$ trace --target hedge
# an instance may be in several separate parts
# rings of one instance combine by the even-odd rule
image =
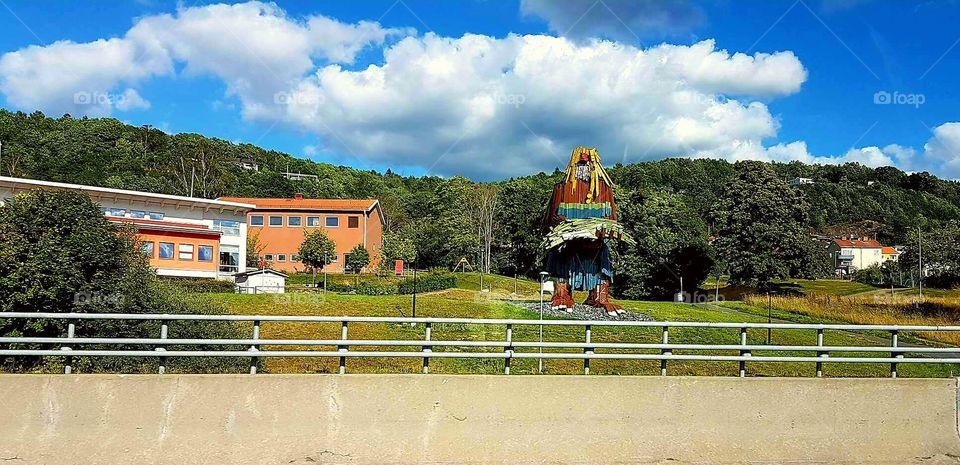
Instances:
[[[235,292],[235,286],[234,282],[226,280],[210,279],[173,278],[163,278],[162,280],[173,284],[184,291],[196,293],[231,293]]]
[[[456,286],[456,276],[450,273],[432,272],[418,275],[416,279],[416,287],[414,285],[414,278],[410,277],[401,280],[397,286],[399,294],[412,294],[416,288],[416,292],[427,292],[448,289],[452,288]]]

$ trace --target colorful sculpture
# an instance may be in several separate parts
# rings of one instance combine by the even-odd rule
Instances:
[[[614,241],[634,242],[617,221],[617,212],[614,200],[613,183],[602,165],[596,148],[578,147],[573,152],[563,180],[555,185],[552,198],[544,218],[543,227],[547,233],[542,246],[546,253],[546,271],[557,280],[551,304],[553,308],[571,311],[574,305],[572,290],[587,290],[589,294],[584,304],[604,309],[611,316],[624,310],[609,301],[609,287],[614,275],[609,248]]]

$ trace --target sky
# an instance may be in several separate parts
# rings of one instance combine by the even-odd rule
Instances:
[[[598,147],[605,164],[685,157],[890,165],[909,172],[924,171],[960,180],[960,92],[956,92],[960,65],[960,1],[785,0],[647,1],[596,0],[304,1],[223,3],[198,1],[47,2],[0,0],[0,108],[59,115],[113,117],[130,124],[152,126],[169,133],[195,133],[274,149],[317,161],[413,175],[465,176],[479,180],[496,180],[564,167],[574,146]]]

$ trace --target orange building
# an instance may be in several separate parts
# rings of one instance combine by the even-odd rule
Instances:
[[[306,199],[298,193],[294,198],[252,198],[224,197],[219,200],[251,204],[256,207],[248,213],[248,236],[257,235],[261,248],[260,259],[274,269],[287,272],[305,271],[307,267],[299,260],[298,251],[307,231],[314,229],[323,229],[336,245],[336,255],[325,269],[331,272],[340,272],[344,270],[345,256],[355,245],[362,245],[368,250],[372,263],[381,249],[384,219],[378,200],[372,199]]]

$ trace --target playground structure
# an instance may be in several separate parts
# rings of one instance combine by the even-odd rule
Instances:
[[[600,162],[600,157],[596,149],[579,146],[574,149],[563,180],[555,185],[551,200],[544,216],[543,225],[546,236],[541,246],[546,254],[545,262],[548,273],[558,281],[551,303],[554,309],[572,310],[574,304],[572,290],[590,291],[584,304],[602,308],[612,315],[622,312],[622,308],[609,301],[609,287],[614,275],[610,252],[611,245],[616,241],[634,242],[617,221],[617,211],[614,199],[613,182]]]

